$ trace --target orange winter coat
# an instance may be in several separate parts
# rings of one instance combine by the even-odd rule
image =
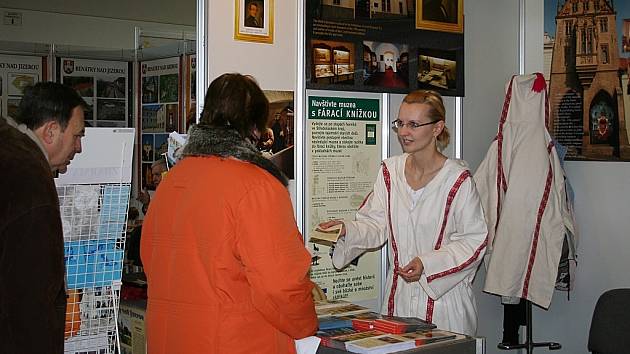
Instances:
[[[313,286],[308,276],[310,258],[296,225],[287,189],[267,171],[250,163],[230,158],[211,157],[188,157],[179,162],[162,181],[150,205],[141,235],[141,255],[148,281],[148,305],[146,319],[149,354],[227,353],[295,353],[294,339],[313,335],[318,326],[311,293]]]

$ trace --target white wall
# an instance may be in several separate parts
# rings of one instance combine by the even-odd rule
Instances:
[[[125,19],[135,21],[150,22],[194,26],[196,18],[196,0],[163,1],[157,5],[155,0],[118,0],[96,1],[74,0],[2,0],[2,7],[13,8],[17,10],[27,10],[78,15],[105,18]]]
[[[464,2],[465,10],[465,96],[463,104],[463,147],[462,156],[474,171],[483,159],[492,140],[496,134],[498,122],[505,94],[504,89],[505,84],[513,75],[518,73],[518,19],[519,13],[518,0],[477,0]],[[487,337],[487,353],[499,353],[496,345],[500,342],[502,333],[502,307],[497,296],[486,294],[482,290],[485,279],[485,271],[481,266],[474,283],[474,290],[477,300],[479,317],[477,335]]]
[[[6,41],[79,46],[109,49],[133,49],[135,45],[135,26],[140,27],[144,30],[152,30],[176,33],[188,32],[195,33],[195,26],[174,25],[154,22],[148,22],[110,18],[39,11],[23,10],[0,7],[0,13],[7,11],[20,11],[23,15],[23,22],[21,26],[12,26],[0,24],[0,40]]]
[[[217,0],[207,0],[209,21],[208,25],[208,75],[209,83],[215,78],[226,72],[236,72],[253,75],[264,90],[295,90],[296,72],[296,29],[297,25],[295,0],[275,0],[274,31],[274,39],[273,44],[254,43],[234,40],[234,13],[235,1]]]

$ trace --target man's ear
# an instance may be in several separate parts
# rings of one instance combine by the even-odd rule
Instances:
[[[60,133],[61,133],[61,128],[57,121],[52,120],[45,123],[42,126],[35,130],[40,134],[38,134],[42,140],[43,143],[49,145],[53,144],[57,140]]]

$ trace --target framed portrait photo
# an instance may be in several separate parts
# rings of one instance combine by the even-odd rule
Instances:
[[[463,33],[463,0],[416,0],[416,28],[421,29],[448,32]]]
[[[273,44],[274,10],[273,0],[235,0],[235,27],[234,38],[238,40]]]

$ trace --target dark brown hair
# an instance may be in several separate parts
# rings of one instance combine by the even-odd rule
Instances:
[[[247,138],[251,135],[251,131],[254,127],[260,132],[264,132],[266,128],[269,109],[269,102],[253,77],[234,73],[226,73],[215,79],[210,85],[205,96],[204,107],[199,124],[218,127],[229,127],[237,131],[242,137]]]
[[[17,114],[16,121],[25,124],[29,129],[34,130],[40,127],[49,121],[55,121],[60,125],[62,132],[66,129],[72,116],[72,111],[77,107],[81,107],[85,110],[87,105],[75,90],[68,86],[59,83],[49,82],[40,82],[32,86],[27,86],[24,90],[24,95],[21,100]]]
[[[417,90],[412,92],[411,92],[404,97],[403,102],[410,104],[425,104],[431,107],[428,114],[431,121],[444,121],[444,126],[442,132],[437,137],[437,148],[441,151],[449,145],[450,135],[448,128],[446,126],[446,113],[442,97],[439,93],[429,90]]]

